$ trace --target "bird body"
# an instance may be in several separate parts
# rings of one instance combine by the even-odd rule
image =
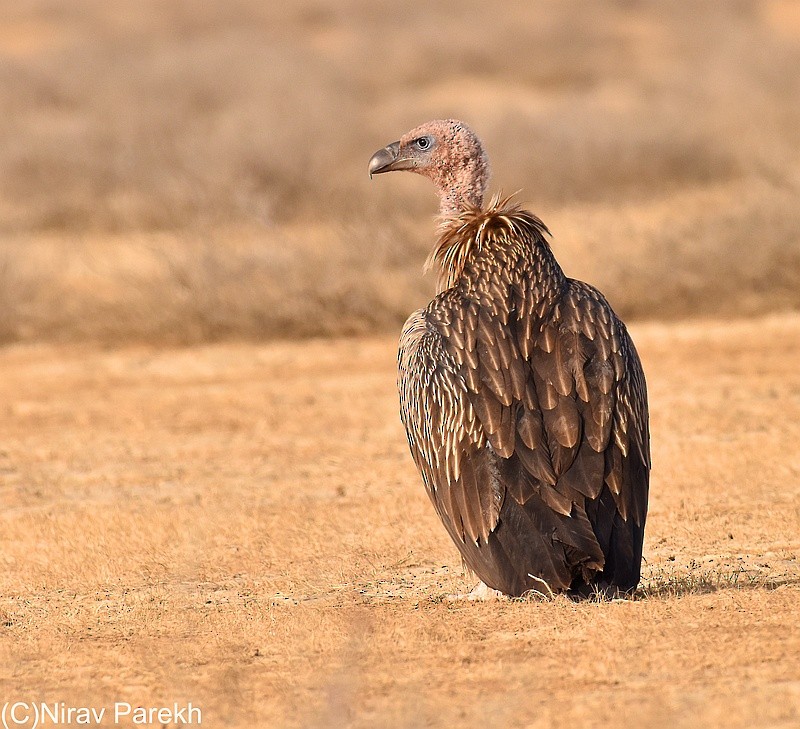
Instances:
[[[401,415],[413,457],[435,509],[469,569],[489,587],[516,597],[530,591],[616,594],[632,592],[639,581],[647,503],[650,459],[646,387],[639,358],[626,329],[599,290],[565,276],[546,241],[547,228],[536,216],[496,197],[485,210],[481,204],[487,167],[480,143],[463,123],[449,120],[429,123],[407,135],[406,146],[416,143],[424,132],[434,138],[426,149],[449,146],[461,133],[480,156],[477,165],[462,164],[461,175],[472,184],[459,186],[459,171],[447,166],[447,182],[438,185],[444,214],[439,239],[427,264],[439,268],[438,295],[424,308],[413,313],[402,329],[398,362]],[[429,163],[435,184],[440,182],[435,159]],[[382,173],[386,154],[370,170]],[[401,159],[403,140],[399,141],[394,159]],[[441,135],[442,128],[456,131],[448,138]],[[400,169],[429,170],[422,164]]]

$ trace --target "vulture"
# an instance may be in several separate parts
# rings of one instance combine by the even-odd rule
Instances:
[[[565,593],[577,599],[590,596],[619,597],[631,594],[639,583],[648,498],[650,461],[647,391],[640,359],[625,326],[597,288],[564,275],[548,243],[549,230],[539,218],[499,195],[483,206],[490,166],[480,140],[465,123],[451,119],[426,122],[374,154],[369,163],[370,175],[404,169],[431,179],[440,197],[440,231],[426,266],[438,269],[438,295],[425,307],[413,313],[403,326],[398,357],[398,384],[402,419],[413,458],[432,504],[468,568],[480,581],[474,595],[497,591],[509,596]]]

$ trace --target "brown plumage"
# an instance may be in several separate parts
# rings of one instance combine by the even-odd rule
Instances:
[[[550,232],[537,217],[498,197],[482,208],[489,167],[479,139],[461,121],[430,121],[372,156],[370,174],[407,168],[432,179],[440,195],[441,233],[427,264],[439,268],[438,296],[406,321],[400,341],[398,381],[403,421],[413,457],[434,507],[468,567],[488,586],[515,597],[531,590],[567,591],[575,595],[628,593],[638,585],[647,505],[650,461],[646,386],[640,362],[626,328],[597,289],[564,276],[544,236]]]

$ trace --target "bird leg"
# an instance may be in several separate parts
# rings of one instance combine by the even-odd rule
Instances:
[[[501,592],[491,588],[481,581],[480,581],[470,593],[462,594],[449,595],[448,600],[452,601],[463,600],[484,602],[489,601],[506,599],[506,596]]]

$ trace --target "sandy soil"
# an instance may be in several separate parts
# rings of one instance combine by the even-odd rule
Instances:
[[[302,726],[535,726],[797,726],[800,721],[800,453],[800,315],[751,321],[632,326],[646,368],[651,393],[654,469],[643,587],[636,601],[577,605],[564,600],[475,604],[447,601],[447,595],[471,588],[414,472],[396,412],[393,339],[106,351],[21,345],[0,350],[0,493],[0,698],[110,707],[116,700],[149,706],[191,701],[203,710],[203,724],[211,727]]]
[[[393,339],[105,351],[20,345],[0,351],[2,417],[0,551],[0,694],[5,700],[64,701],[68,705],[111,706],[116,700],[149,706],[192,701],[208,726],[478,726],[593,726],[612,721],[623,726],[796,726],[800,720],[800,506],[800,315],[753,321],[633,326],[651,390],[654,470],[643,587],[636,601],[577,605],[565,600],[479,604],[447,601],[447,596],[471,587],[418,482],[397,416]]]

